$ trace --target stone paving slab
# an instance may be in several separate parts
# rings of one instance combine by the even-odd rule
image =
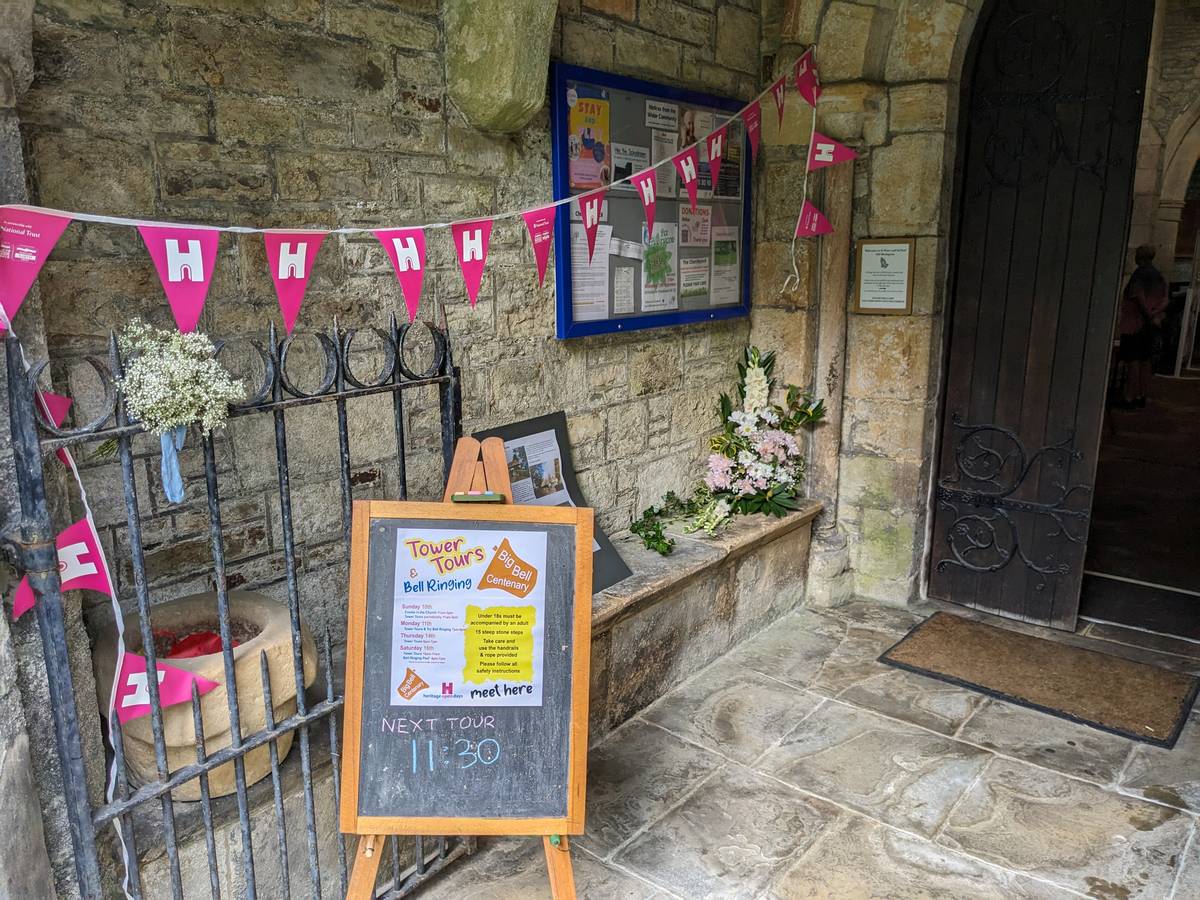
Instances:
[[[811,849],[776,879],[765,896],[771,900],[826,900],[830,898],[858,898],[876,900],[967,898],[974,900],[1008,900],[1012,898],[1063,898],[1077,895],[1031,878],[1005,871],[860,816],[847,814],[817,840]]]
[[[991,756],[988,752],[852,707],[829,701],[805,720],[804,724],[761,758],[754,767],[800,789],[825,797],[890,824],[932,837],[958,800],[979,775]]]
[[[687,898],[732,898],[750,900],[765,890],[773,876],[839,815],[837,807],[781,786],[777,781],[730,762],[674,810],[615,855],[614,861],[644,878]]]
[[[1170,750],[1141,744],[1135,746],[1121,782],[1123,789],[1140,794],[1149,800],[1200,813],[1200,711],[1193,711],[1174,748]]]
[[[1130,898],[1159,898],[1169,896],[1193,819],[1174,809],[1131,798],[1052,772],[997,757],[955,809],[938,842],[975,855],[1013,871],[1032,874],[1094,896]]]

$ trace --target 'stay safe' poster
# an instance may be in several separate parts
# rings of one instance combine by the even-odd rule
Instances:
[[[441,529],[402,529],[398,531],[391,659],[392,706],[538,706],[542,705],[546,546],[546,533]]]

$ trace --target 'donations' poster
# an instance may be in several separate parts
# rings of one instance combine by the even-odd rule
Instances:
[[[398,529],[391,653],[391,706],[538,706],[542,704],[545,604],[546,534],[542,532],[450,529]]]

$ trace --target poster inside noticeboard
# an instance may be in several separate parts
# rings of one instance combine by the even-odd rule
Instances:
[[[555,200],[605,188],[591,260],[578,203],[560,207],[554,227],[558,339],[747,316],[750,294],[751,158],[743,124],[737,115],[744,102],[659,85],[556,62],[552,79],[553,168]],[[670,159],[691,144],[697,144],[700,167],[695,211]],[[653,234],[648,233],[642,201],[633,185],[623,180],[654,165],[656,192]],[[727,122],[726,141],[716,184],[712,180],[705,144],[707,135]]]

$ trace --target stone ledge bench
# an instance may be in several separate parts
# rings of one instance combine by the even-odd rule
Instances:
[[[804,601],[812,521],[823,508],[819,502],[805,500],[798,510],[783,517],[759,515],[735,517],[714,536],[682,532],[683,522],[668,523],[665,532],[676,541],[673,552],[666,557],[644,547],[641,539],[627,531],[613,536],[613,543],[634,574],[593,596],[589,742],[595,742],[683,680]]]

